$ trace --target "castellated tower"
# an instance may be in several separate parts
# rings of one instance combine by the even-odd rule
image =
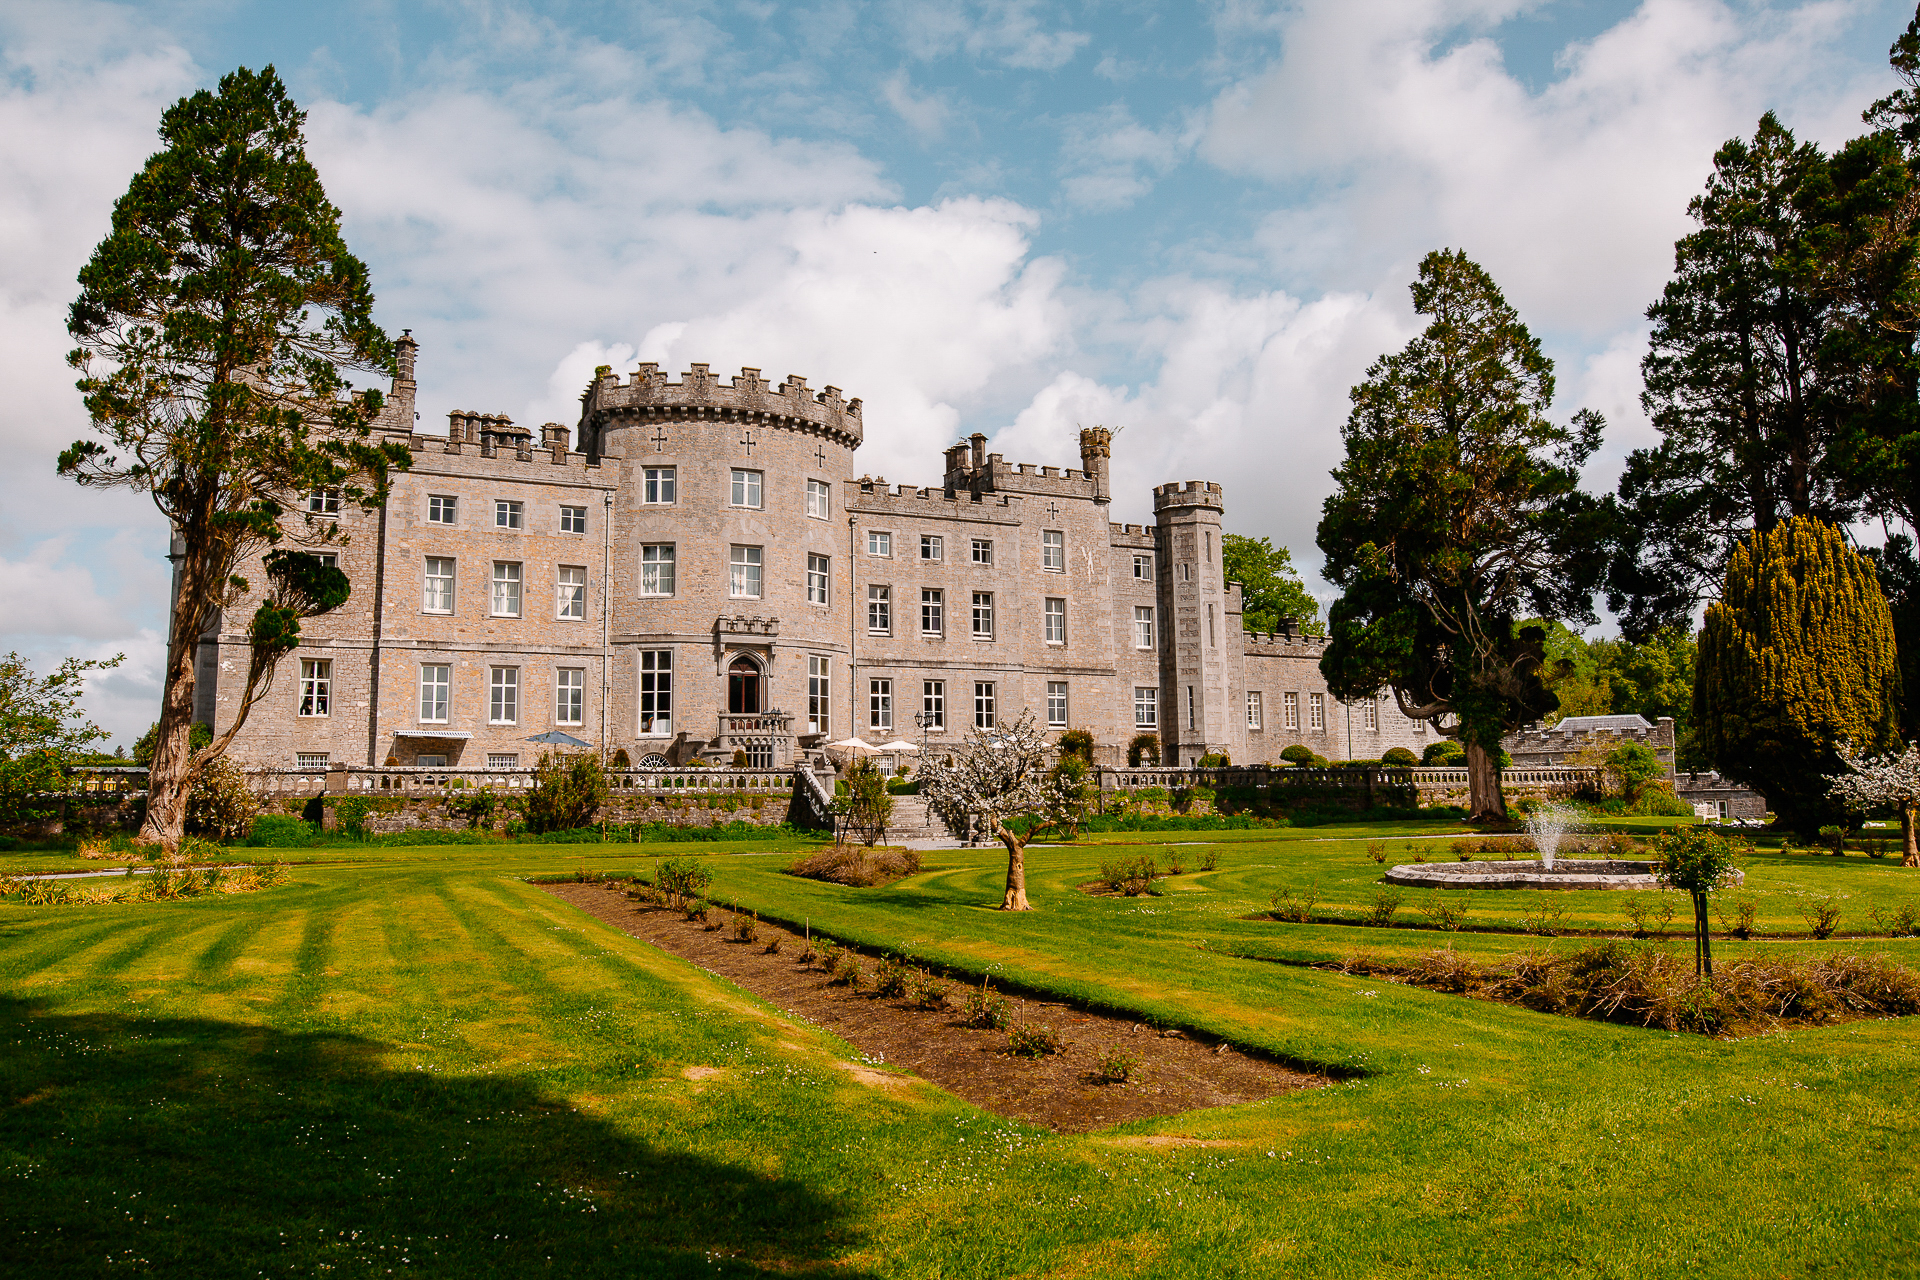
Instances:
[[[1107,504],[1111,496],[1109,471],[1112,431],[1102,426],[1081,429],[1079,433],[1080,452],[1084,471],[1094,484],[1093,502]]]
[[[1241,643],[1239,617],[1228,618],[1228,595],[1223,571],[1221,538],[1224,503],[1220,484],[1190,480],[1158,486],[1152,491],[1159,553],[1158,596],[1165,634],[1160,642],[1161,683],[1170,696],[1162,732],[1169,764],[1192,765],[1210,750],[1232,751],[1237,744],[1229,700],[1233,664],[1229,650]]]

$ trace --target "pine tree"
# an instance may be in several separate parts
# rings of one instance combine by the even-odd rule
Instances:
[[[128,488],[149,494],[172,528],[177,578],[160,719],[155,731],[148,814],[141,838],[173,850],[182,836],[187,797],[198,774],[223,754],[252,707],[270,689],[276,664],[298,644],[300,620],[339,606],[349,593],[345,574],[300,551],[275,550],[264,558],[272,588],[248,626],[251,654],[245,689],[231,721],[203,749],[190,746],[196,657],[200,638],[249,586],[234,570],[242,561],[288,536],[285,513],[313,490],[372,510],[384,501],[388,470],[410,461],[404,445],[368,443],[369,428],[382,403],[378,390],[354,391],[341,376],[344,368],[392,375],[393,346],[373,321],[366,271],[340,238],[339,218],[304,153],[303,117],[270,66],[258,75],[243,68],[166,110],[159,125],[164,148],[148,160],[114,208],[111,230],[80,273],[81,294],[70,310],[71,358],[98,440],[82,440],[60,455],[59,470],[84,485]],[[331,523],[309,518],[291,531],[297,545],[337,540]]]
[[[1890,611],[1868,560],[1846,546],[1838,530],[1811,518],[1796,517],[1746,539],[1733,550],[1719,602],[1709,605],[1700,638],[1693,710],[1699,744],[1722,773],[1765,794],[1782,825],[1808,831],[1831,819],[1837,808],[1828,795],[1830,777],[1844,770],[1839,743],[1868,755],[1885,753],[1896,743],[1900,680]]]

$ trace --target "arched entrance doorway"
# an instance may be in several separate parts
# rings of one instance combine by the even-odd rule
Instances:
[[[763,709],[763,679],[760,667],[751,656],[743,654],[734,658],[727,667],[727,707],[729,714],[759,714]]]

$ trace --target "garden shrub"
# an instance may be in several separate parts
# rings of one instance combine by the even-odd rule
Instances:
[[[1058,744],[1059,753],[1063,756],[1078,756],[1091,766],[1093,759],[1095,741],[1091,732],[1081,729],[1068,729],[1061,734]]]
[[[1839,901],[1833,894],[1816,896],[1801,907],[1800,912],[1810,931],[1817,940],[1830,938],[1837,926],[1841,913]]]
[[[922,969],[916,972],[910,985],[909,995],[913,1003],[922,1009],[935,1010],[946,1007],[949,1002],[948,985]]]
[[[313,829],[305,822],[289,814],[263,814],[255,819],[248,837],[244,843],[248,847],[287,848],[306,847],[313,841]]]
[[[1430,744],[1423,750],[1421,758],[1422,764],[1431,767],[1464,767],[1465,751],[1459,744],[1451,740],[1442,740]]]
[[[1109,891],[1127,896],[1139,896],[1152,892],[1153,883],[1159,873],[1154,858],[1143,855],[1134,858],[1120,861],[1103,861],[1100,870],[1100,880]]]
[[[186,809],[186,827],[189,832],[229,840],[246,835],[260,809],[260,803],[248,786],[244,769],[229,758],[223,756],[210,762],[202,771],[189,793]]]
[[[1132,1082],[1138,1075],[1141,1064],[1139,1057],[1117,1049],[1110,1049],[1100,1056],[1089,1076],[1093,1083],[1108,1084],[1124,1084]]]
[[[1138,768],[1143,766],[1156,767],[1161,763],[1161,754],[1159,740],[1156,734],[1144,733],[1136,735],[1129,743],[1126,754],[1128,767]]]
[[[1021,1023],[1008,1028],[1007,1052],[1015,1056],[1038,1058],[1059,1053],[1064,1047],[1063,1037],[1051,1027],[1039,1024]]]
[[[900,998],[906,995],[910,980],[910,969],[897,955],[889,954],[882,957],[876,968],[874,979],[874,994],[884,998]]]
[[[1715,911],[1725,929],[1741,940],[1751,939],[1757,915],[1757,900],[1752,895],[1742,894],[1734,899],[1732,919],[1726,914],[1724,901],[1716,901]]]
[[[1466,898],[1463,890],[1462,898],[1456,903],[1449,903],[1442,894],[1436,892],[1422,905],[1422,913],[1432,927],[1445,931],[1460,931],[1465,921]]]
[[[740,942],[750,944],[758,940],[758,926],[757,915],[736,913],[733,918],[733,936]]]
[[[970,1027],[991,1030],[1002,1030],[1009,1026],[1011,1019],[1011,1003],[1004,995],[990,991],[990,979],[983,979],[981,988],[969,991],[963,1010],[963,1022]]]
[[[536,834],[574,830],[588,826],[608,799],[608,782],[597,755],[584,752],[574,753],[542,752],[535,767],[533,788],[515,800],[515,807],[531,832]]]
[[[1376,890],[1371,905],[1364,916],[1365,924],[1384,927],[1390,924],[1403,899],[1403,892],[1397,888],[1382,888]]]
[[[910,848],[837,844],[797,860],[785,867],[786,874],[856,887],[881,887],[918,873],[922,865],[919,852]]]
[[[668,897],[670,905],[677,907],[684,901],[703,897],[712,882],[712,871],[698,860],[687,858],[674,858],[659,864],[656,871],[655,883]]]
[[[1384,752],[1381,758],[1381,764],[1390,767],[1413,767],[1420,764],[1420,759],[1409,749],[1402,747],[1395,747]]]
[[[1319,886],[1317,881],[1314,886],[1302,892],[1297,896],[1292,888],[1284,888],[1270,899],[1270,913],[1273,919],[1297,923],[1311,922],[1313,910],[1318,900]]]

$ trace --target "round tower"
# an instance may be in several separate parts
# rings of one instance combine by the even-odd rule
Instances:
[[[626,380],[606,371],[584,393],[578,438],[589,457],[620,468],[611,527],[613,741],[636,762],[658,754],[677,764],[696,755],[730,761],[741,750],[755,766],[787,766],[808,735],[829,731],[830,683],[844,667],[848,643],[850,548],[841,486],[863,434],[860,402],[829,386],[815,392],[797,374],[773,385],[751,367],[724,381],[696,363],[675,383],[654,363],[644,363]]]

